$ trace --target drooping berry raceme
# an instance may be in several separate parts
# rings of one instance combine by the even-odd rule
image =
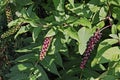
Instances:
[[[46,37],[43,43],[42,49],[40,53],[40,60],[43,60],[45,58],[46,54],[46,52],[47,52],[49,47],[52,40],[52,37]]]
[[[7,23],[8,23],[12,21],[13,20],[12,15],[11,9],[9,5],[6,7],[5,13],[6,11]]]
[[[22,26],[27,25],[27,23],[21,23],[21,24],[13,27],[9,29],[9,30],[2,34],[0,38],[4,39],[5,38],[10,36],[17,32],[21,27]]]
[[[93,36],[89,39],[86,50],[85,51],[83,55],[83,58],[81,63],[80,66],[81,69],[84,69],[85,66],[90,55],[90,54],[94,48],[95,44],[100,40],[101,36],[100,30],[97,29]]]

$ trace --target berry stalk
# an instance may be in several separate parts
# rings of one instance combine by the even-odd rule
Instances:
[[[85,50],[82,61],[80,65],[80,68],[83,69],[84,69],[85,66],[90,55],[90,54],[93,50],[96,44],[100,39],[102,34],[99,29],[97,29],[93,36],[89,39],[86,50]]]

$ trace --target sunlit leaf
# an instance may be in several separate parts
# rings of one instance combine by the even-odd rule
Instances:
[[[82,28],[78,31],[79,39],[79,50],[80,54],[83,54],[86,48],[87,42],[91,36],[92,34],[91,30],[84,27]]]
[[[102,55],[104,55],[104,52],[108,50],[108,49],[112,47],[112,45],[117,43],[119,41],[115,39],[107,39],[105,40],[99,44],[99,45],[96,56],[92,62],[91,66],[92,65],[93,66],[97,64],[99,64],[100,58],[101,60]],[[113,53],[111,52],[109,52],[108,56]],[[105,60],[103,61],[107,61],[107,62],[109,61]]]

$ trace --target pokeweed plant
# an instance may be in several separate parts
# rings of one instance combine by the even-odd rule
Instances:
[[[3,55],[7,55],[7,59],[3,60],[2,56],[0,58],[4,61],[8,60],[9,64],[4,63],[8,68],[6,73],[4,73],[6,67],[0,61],[2,68],[0,71],[0,78],[7,80],[110,80],[119,80],[120,78],[120,49],[119,44],[120,46],[120,16],[119,11],[120,13],[120,0],[99,0],[95,2],[94,0],[37,0],[4,0],[0,2],[0,20],[2,23],[2,18],[8,5],[10,6],[12,19],[8,20],[8,16],[3,16],[6,18],[4,22],[8,22],[2,30],[1,26],[0,35],[1,33],[0,41],[0,45],[1,43],[0,49]],[[2,45],[6,45],[7,42],[7,48]]]

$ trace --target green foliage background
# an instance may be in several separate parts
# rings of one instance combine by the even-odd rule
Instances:
[[[1,34],[0,43],[0,76],[5,80],[119,80],[120,78],[120,0],[0,0],[0,36]],[[96,46],[90,57],[84,70],[80,70],[80,63],[88,41],[93,34],[97,28],[100,29],[108,25],[109,25],[108,17],[110,17],[110,22],[112,26],[102,31],[102,38]],[[46,56],[44,60],[42,61],[39,60],[39,54],[45,37],[49,37],[53,35],[53,39]],[[13,21],[7,24],[5,12],[5,8],[9,5],[12,11]]]

